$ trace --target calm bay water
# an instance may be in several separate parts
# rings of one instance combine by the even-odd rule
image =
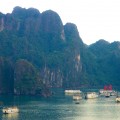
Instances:
[[[0,105],[0,119],[3,120],[108,120],[120,120],[120,104],[115,102],[115,97],[106,98],[104,97],[100,97],[96,99],[82,100],[81,99],[80,104],[75,104],[73,100],[72,101],[72,96],[65,96],[63,92],[64,91],[58,91],[60,92],[56,92],[52,97],[47,98],[43,98],[31,96],[19,96],[21,97],[15,96],[0,96],[0,101],[4,102],[3,103],[3,105]],[[16,105],[19,107],[20,111],[19,113],[15,114],[10,114],[6,115],[2,114],[2,110],[1,112],[3,106],[10,106],[12,105]]]

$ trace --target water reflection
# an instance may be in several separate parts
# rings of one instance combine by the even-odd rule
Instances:
[[[2,116],[2,120],[18,120],[19,116],[19,113],[14,113],[12,114],[3,114]]]

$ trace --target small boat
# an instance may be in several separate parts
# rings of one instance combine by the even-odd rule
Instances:
[[[116,91],[112,89],[112,85],[108,85],[110,86],[104,86],[104,89],[100,89],[99,92],[100,95],[105,96],[107,94],[105,93],[110,93],[110,96],[116,96],[117,92]]]
[[[80,94],[82,92],[79,90],[65,90],[65,92],[64,90],[65,94]]]
[[[116,96],[117,92],[114,90],[108,90],[100,89],[99,92],[100,95],[105,96],[106,93],[110,93],[110,96]]]
[[[80,95],[73,95],[73,100],[78,101],[76,100],[81,100],[82,98],[82,96]]]
[[[111,94],[108,92],[107,91],[104,95],[106,96],[104,97],[108,97],[106,98],[110,97]]]
[[[2,109],[2,112],[5,114],[18,113],[19,111],[20,110],[16,107],[6,107]]]
[[[116,98],[116,102],[120,102],[120,97],[117,96]]]
[[[117,92],[116,91],[112,91],[110,94],[110,96],[116,96],[117,94]]]
[[[98,96],[96,92],[88,92],[87,94],[86,92],[85,99],[93,99],[98,97]]]

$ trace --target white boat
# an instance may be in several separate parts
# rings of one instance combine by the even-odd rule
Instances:
[[[100,89],[99,92],[100,95],[105,96],[108,94],[110,96],[116,96],[117,94],[118,93],[114,90],[108,90]]]
[[[110,92],[105,92],[104,95],[106,97],[110,97],[111,93],[110,95]]]
[[[120,102],[120,97],[117,96],[116,98],[116,102]]]
[[[118,94],[116,93],[118,92],[114,91],[109,94],[112,96],[116,96]]]
[[[65,90],[65,92],[64,90],[65,94],[80,94],[82,92],[79,90]]]
[[[82,96],[80,95],[73,95],[73,100],[78,101],[76,100],[81,100],[82,98]]]
[[[100,89],[99,92],[101,94],[103,94],[107,92],[112,93],[116,92],[113,90],[108,90]]]
[[[100,89],[99,92],[99,94],[105,96],[107,92],[108,93],[111,95],[109,96],[116,96],[117,94],[117,92],[116,91],[112,89],[112,85],[108,85],[107,87],[105,84],[104,89]]]
[[[5,107],[7,108],[3,108],[2,111],[4,114],[18,113],[19,111],[20,110],[16,107]]]
[[[98,97],[98,96],[96,92],[88,92],[87,94],[86,92],[85,99],[93,99]]]

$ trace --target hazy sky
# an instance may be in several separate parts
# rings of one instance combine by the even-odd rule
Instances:
[[[60,16],[64,24],[68,22],[71,22],[76,24],[80,35],[83,40],[84,43],[89,44],[93,43],[98,40],[100,39],[104,39],[110,42],[116,41],[120,41],[120,0],[0,0],[0,12],[5,13],[11,13],[14,7],[16,6],[20,6],[24,8],[34,7],[35,8],[39,9],[40,12],[42,12],[49,9],[56,11]]]

